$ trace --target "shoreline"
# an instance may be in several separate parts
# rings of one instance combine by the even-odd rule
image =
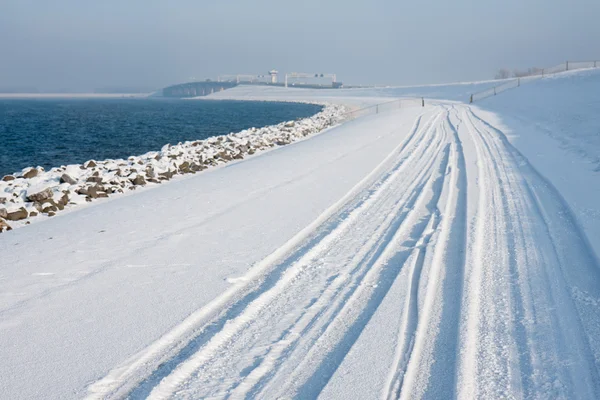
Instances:
[[[182,142],[175,145],[166,144],[161,149],[125,159],[90,160],[83,163],[51,168],[48,172],[41,167],[29,167],[10,175],[5,175],[0,182],[0,233],[31,224],[31,220],[40,221],[51,217],[64,210],[71,210],[95,200],[131,192],[142,187],[150,187],[170,180],[177,176],[192,174],[245,158],[278,147],[286,145],[316,134],[343,121],[346,107],[327,103],[309,102],[324,106],[320,112],[310,117],[294,121],[287,121],[259,128],[252,128],[226,135],[214,136],[206,139]]]
[[[9,99],[83,99],[103,98],[106,99],[131,98],[149,98],[153,93],[0,93],[0,100]]]

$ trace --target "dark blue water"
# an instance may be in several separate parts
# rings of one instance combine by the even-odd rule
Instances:
[[[100,160],[138,155],[157,149],[168,143],[174,144],[188,140],[197,140],[250,128],[276,124],[281,122],[310,116],[320,111],[322,106],[294,103],[234,101],[142,99],[64,99],[56,100],[20,99],[16,100],[0,100],[0,176],[18,171],[29,166],[42,166],[47,169],[57,166],[84,162],[91,159]]]

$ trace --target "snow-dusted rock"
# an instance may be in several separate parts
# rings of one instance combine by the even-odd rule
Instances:
[[[12,228],[9,224],[8,225],[4,219],[0,218],[0,233],[7,231],[13,230],[12,229]]]
[[[29,168],[25,170],[24,169],[22,176],[27,179],[29,179],[33,178],[37,176],[39,172],[38,169],[34,168]]]
[[[61,175],[60,179],[60,183],[67,183],[71,185],[74,185],[78,182],[69,175],[65,173]]]
[[[26,209],[27,208],[22,207],[17,210],[12,212],[8,212],[6,218],[6,220],[11,221],[17,221],[25,219],[28,217],[28,213]]]
[[[51,188],[47,188],[40,190],[38,189],[40,188],[34,188],[27,191],[27,200],[31,202],[41,202],[48,199],[53,197],[53,192]]]

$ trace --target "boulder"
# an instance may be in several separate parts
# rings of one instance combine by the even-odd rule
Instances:
[[[103,179],[101,176],[91,176],[86,179],[86,182],[95,183],[102,183]]]
[[[42,190],[33,190],[33,193],[27,193],[27,200],[33,202],[42,202],[52,197],[53,196],[53,192],[51,188],[46,188]]]
[[[61,211],[64,210],[64,204],[61,203],[63,202],[59,202],[53,201],[55,200],[51,198],[50,200],[49,198],[45,204],[49,204]]]
[[[2,180],[3,181],[8,182],[6,181],[11,181],[16,179],[15,176],[11,175],[7,175],[3,177]]]
[[[190,163],[186,161],[183,162],[183,163],[179,165],[179,170],[183,173],[189,173],[190,171]]]
[[[32,211],[29,213],[29,217],[34,217],[38,215],[38,212],[34,211]]]
[[[83,165],[85,170],[86,169],[92,168],[97,166],[96,162],[93,160],[91,160],[87,162]]]
[[[70,199],[68,195],[68,194],[65,193],[59,200],[57,203],[57,204],[65,206],[69,203]]]
[[[288,121],[290,122],[286,122],[284,125],[284,127],[290,128],[295,126],[295,122],[293,121]]]
[[[109,197],[107,193],[105,192],[97,192],[97,197],[100,198],[107,198]]]
[[[136,175],[135,178],[131,179],[131,182],[135,185],[145,185],[146,183],[146,182],[145,178],[141,175]]]
[[[7,224],[5,220],[1,218],[0,219],[0,232],[3,232],[12,230],[11,226]]]
[[[190,165],[190,167],[191,171],[196,172],[201,171],[205,169],[206,169],[206,167],[202,165],[197,164],[193,162]]]
[[[0,197],[0,204],[6,204],[7,199],[4,197]]]
[[[27,179],[33,178],[37,176],[39,172],[36,168],[29,168],[23,173],[23,177]]]
[[[60,183],[67,183],[73,185],[77,183],[77,181],[67,174],[65,173],[66,174],[62,174],[60,178]]]
[[[27,218],[29,214],[28,214],[27,210],[23,207],[22,206],[19,210],[12,212],[8,212],[7,215],[6,220],[13,221],[17,221],[22,220]]]
[[[54,212],[58,211],[58,207],[54,204],[47,202],[49,203],[44,203],[42,207],[43,207],[42,210],[43,213]]]
[[[163,180],[167,180],[171,179],[174,175],[174,174],[175,173],[170,170],[163,172],[158,174],[158,179]]]
[[[6,218],[8,213],[6,209],[4,208],[0,208],[0,218]]]

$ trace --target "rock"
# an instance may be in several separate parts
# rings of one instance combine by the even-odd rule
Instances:
[[[149,166],[146,170],[146,177],[149,178],[154,178],[156,175],[153,167]]]
[[[102,183],[103,179],[102,177],[98,176],[91,176],[86,179],[86,182],[97,183]]]
[[[33,202],[42,202],[52,197],[53,196],[53,192],[51,188],[47,188],[41,191],[37,191],[31,194],[27,193],[27,200]]]
[[[4,208],[0,208],[0,218],[5,218],[3,219],[7,218],[7,214],[8,214],[7,210]]]
[[[158,179],[163,180],[168,180],[172,178],[174,174],[175,173],[169,170],[165,172],[163,172],[158,174]]]
[[[65,173],[66,174],[62,174],[60,178],[60,183],[67,183],[73,185],[77,183],[77,181],[67,174]]]
[[[29,217],[34,217],[38,215],[38,212],[34,211],[32,211],[29,213]]]
[[[94,160],[90,160],[84,164],[84,169],[87,169],[92,168],[97,166],[96,162]]]
[[[7,199],[4,197],[0,197],[0,204],[6,204]]]
[[[6,220],[13,221],[17,221],[22,220],[27,218],[29,214],[28,214],[27,210],[23,207],[22,206],[19,210],[12,212],[7,213],[7,214]]]
[[[0,219],[0,232],[3,232],[12,230],[11,226],[7,224],[5,220],[1,218]]]
[[[53,200],[52,198],[47,200],[46,204],[49,204],[61,211],[64,210],[64,204],[61,203],[63,202],[58,202],[58,203]]]
[[[179,170],[183,173],[188,173],[190,169],[190,163],[186,161],[183,162],[183,163],[179,165]]]
[[[286,122],[284,125],[284,127],[290,128],[295,126],[295,122],[293,121],[288,121],[290,122]]]
[[[97,197],[100,198],[107,198],[109,197],[107,193],[105,192],[97,192]]]
[[[77,193],[83,195],[84,195],[88,198],[97,198],[97,188],[93,186],[88,186],[90,187],[84,187],[77,190]]]
[[[98,197],[97,190],[98,189],[94,186],[89,186],[86,191],[88,197],[94,199]]]
[[[50,212],[47,213],[47,216],[52,217],[56,215],[55,212],[50,211]]]
[[[141,175],[136,175],[136,177],[130,181],[135,185],[145,185],[146,183],[146,182],[145,178]]]
[[[191,163],[190,166],[191,171],[196,172],[201,171],[203,170],[207,168],[205,166],[194,163]]]
[[[7,175],[3,177],[2,180],[3,181],[8,182],[6,181],[11,181],[16,179],[15,176],[11,175]]]
[[[68,195],[68,194],[65,193],[59,200],[57,204],[65,206],[69,203],[70,199]]]
[[[58,206],[57,208],[56,204],[48,203],[44,203],[42,207],[42,212],[45,213],[54,212],[58,211]]]
[[[33,178],[37,176],[39,172],[36,168],[29,168],[23,175],[24,178],[29,179]]]

